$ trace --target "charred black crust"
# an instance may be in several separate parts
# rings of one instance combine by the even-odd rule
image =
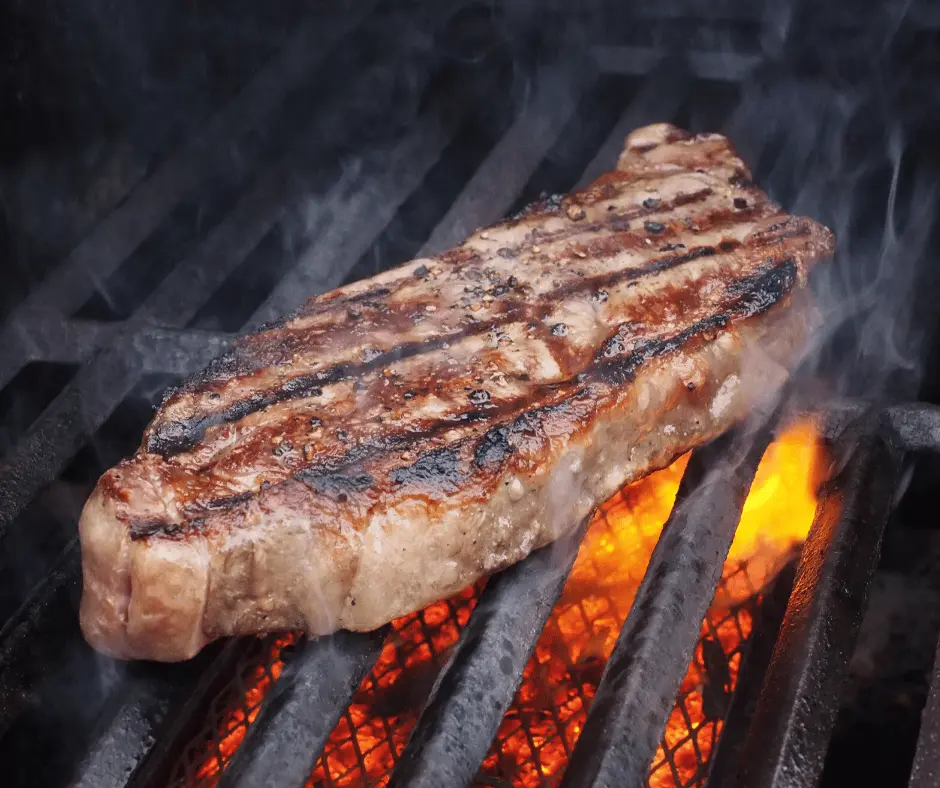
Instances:
[[[163,405],[176,394],[182,391],[194,391],[208,384],[238,376],[250,374],[252,370],[252,366],[238,354],[237,346],[222,355],[211,360],[207,366],[184,381],[181,386],[168,389],[165,393],[163,399]]]
[[[323,471],[313,469],[298,472],[294,477],[310,486],[315,492],[344,502],[350,493],[359,493],[371,489],[375,484],[375,478],[370,474],[363,471]]]
[[[303,308],[301,307],[291,311],[280,317],[276,318],[261,325],[254,330],[247,334],[245,338],[259,335],[269,331],[284,328],[289,322],[303,315]]]
[[[132,521],[129,526],[130,538],[135,541],[144,538],[157,534],[167,533],[171,526],[167,521],[155,518],[145,519]]]
[[[776,262],[770,259],[766,270],[745,278],[733,281],[727,286],[727,292],[731,295],[737,296],[737,316],[748,317],[765,312],[792,290],[798,275],[797,266],[791,258]]]
[[[247,491],[242,493],[214,499],[205,503],[203,508],[210,509],[221,509],[230,508],[251,499],[255,494],[251,492]]]
[[[619,386],[633,379],[637,370],[647,361],[679,350],[698,336],[724,328],[735,319],[746,319],[767,311],[774,306],[791,291],[797,278],[797,266],[793,260],[787,259],[775,264],[767,270],[754,276],[731,283],[726,290],[733,297],[726,311],[708,317],[695,323],[676,335],[666,338],[640,341],[629,355],[607,359],[597,358],[592,374],[596,378],[615,386]]]
[[[511,216],[509,222],[516,222],[528,216],[545,214],[550,213],[557,213],[560,209],[567,195],[557,193],[546,196],[525,206],[519,211]]]
[[[512,453],[513,449],[509,441],[510,431],[505,425],[499,425],[487,431],[478,442],[474,454],[475,462],[478,467],[483,468],[499,465]]]
[[[450,494],[458,491],[466,478],[460,467],[460,459],[458,453],[451,448],[441,448],[424,453],[414,464],[394,469],[390,474],[391,480],[396,484],[404,486],[414,486],[425,492]]]
[[[349,297],[343,303],[362,303],[370,301],[372,299],[385,297],[391,294],[392,291],[386,287],[377,287]]]

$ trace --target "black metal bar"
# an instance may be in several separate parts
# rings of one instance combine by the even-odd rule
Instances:
[[[142,752],[133,754],[139,763],[126,782],[126,788],[165,788],[173,782],[175,769],[202,732],[213,705],[220,697],[224,698],[232,692],[233,676],[237,676],[246,663],[256,666],[271,654],[276,635],[271,635],[262,639],[244,638],[231,638],[221,643],[211,644],[207,649],[218,649],[214,658],[190,691],[182,694],[181,703],[174,706],[159,726],[155,724],[153,742]],[[231,697],[232,704],[241,701],[239,697]],[[90,763],[86,763],[86,774],[92,767]]]
[[[853,400],[834,402],[827,408],[824,427],[827,436],[835,440],[846,430],[864,423],[864,419],[879,417],[883,419],[883,424],[889,427],[900,446],[907,451],[924,452],[940,452],[940,407],[928,403],[912,402],[888,406],[880,409],[864,402]]]
[[[421,257],[441,252],[459,243],[476,229],[496,221],[506,215],[532,175],[561,132],[565,123],[574,111],[580,96],[596,73],[586,63],[583,68],[571,69],[545,68],[537,75],[538,91],[466,185],[457,199],[417,255]]]
[[[191,696],[203,694],[201,686],[217,687],[220,679],[226,680],[234,670],[244,648],[244,642],[230,640],[224,643],[215,643],[189,662],[170,665],[131,663],[120,668],[127,674],[117,690],[118,701],[105,726],[96,732],[89,750],[70,785],[74,788],[123,788],[160,737],[166,725]]]
[[[872,421],[856,446],[837,445],[837,459],[851,452],[843,467],[826,486],[802,554],[795,585],[736,775],[724,784],[752,788],[815,786],[820,776],[839,705],[840,690],[865,607],[870,583],[878,562],[885,523],[892,508],[902,466],[902,450],[889,439],[879,423]]]
[[[921,726],[909,784],[909,788],[934,788],[940,784],[940,642],[938,642],[933,671],[933,676],[927,701],[922,714]]]
[[[743,80],[761,61],[760,56],[727,52],[689,51],[683,53],[687,63],[688,68],[695,77],[703,79],[735,82]],[[659,65],[664,58],[671,55],[656,47],[622,46],[595,45],[591,50],[601,72],[609,73],[639,75],[647,74]]]
[[[264,703],[258,716],[219,781],[220,788],[247,787],[275,784],[289,788],[302,785],[311,772],[318,756],[356,689],[379,655],[387,630],[383,629],[370,633],[340,632],[333,636],[309,641],[289,663]]]
[[[29,692],[48,670],[49,666],[66,647],[69,630],[78,630],[77,619],[73,613],[80,597],[79,558],[75,549],[71,549],[50,572],[42,587],[10,619],[0,630],[0,743],[29,700]]]
[[[570,535],[544,548],[490,580],[447,665],[437,678],[428,701],[406,748],[391,776],[388,788],[432,788],[468,785],[476,774],[521,682],[523,671],[570,572],[586,527],[586,521]]]
[[[906,450],[915,451],[927,451],[936,452],[940,451],[940,407],[923,403],[911,403],[909,404],[893,406],[887,409],[887,417],[894,432],[901,444]]]
[[[694,453],[682,481],[675,507],[663,530],[620,636],[606,667],[593,704],[563,780],[563,788],[642,786],[647,784],[650,765],[700,633],[700,627],[718,583],[754,473],[767,442],[767,436],[728,434]]]
[[[284,47],[255,77],[176,152],[169,157],[112,212],[26,299],[11,321],[12,327],[21,311],[36,307],[45,308],[53,306],[66,314],[79,307],[101,281],[157,226],[183,195],[199,183],[203,176],[226,163],[231,141],[263,123],[293,85],[310,74],[340,41],[365,19],[375,1],[362,3],[342,3],[340,8],[309,13]]]
[[[737,766],[758,700],[794,583],[797,560],[795,556],[778,574],[762,600],[746,650],[743,656],[736,687],[717,743],[711,756],[706,784],[707,788],[719,786],[732,775]]]

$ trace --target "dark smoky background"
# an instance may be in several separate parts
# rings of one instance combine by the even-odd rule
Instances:
[[[940,113],[940,4],[924,2],[617,1],[313,2],[309,0],[84,0],[9,0],[0,6],[0,322],[26,342],[66,320],[63,343],[89,341],[89,356],[107,352],[106,332],[145,325],[202,336],[222,346],[230,335],[275,316],[308,295],[458,242],[468,219],[450,219],[456,203],[464,216],[496,219],[547,193],[567,191],[615,164],[618,141],[634,126],[665,119],[692,130],[728,133],[762,186],[787,209],[822,220],[838,233],[839,254],[814,282],[825,319],[820,341],[806,363],[820,396],[940,400],[940,345],[936,340],[940,279],[937,262]],[[940,468],[927,458],[919,462],[886,538],[884,554],[830,758],[830,776],[851,766],[862,784],[889,784],[908,770],[930,672],[940,613],[940,543],[934,518]],[[159,394],[179,376],[147,372],[88,425],[58,472],[0,537],[0,628],[69,548],[83,498],[102,469],[134,450]],[[38,419],[68,397],[82,366],[72,359],[36,358],[14,371],[0,390],[0,465],[15,467]],[[83,244],[163,176],[182,149],[202,168],[180,187],[180,196],[139,240],[97,238],[95,255],[126,243],[120,263],[101,269]],[[260,231],[214,253],[213,239],[251,215],[248,201],[266,213]],[[258,115],[252,122],[223,110],[259,80],[266,86],[251,97]],[[485,167],[519,188],[476,192],[468,187]],[[64,680],[46,696],[92,720],[100,704],[69,702]],[[64,264],[79,273],[47,288]],[[39,741],[54,712],[36,715]],[[264,83],[273,62],[287,63],[276,75]],[[101,389],[117,384],[102,371]]]

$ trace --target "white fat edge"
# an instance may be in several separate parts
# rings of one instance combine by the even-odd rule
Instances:
[[[740,378],[736,375],[729,375],[722,383],[715,395],[711,403],[709,410],[713,419],[717,420],[721,419],[734,402],[740,388]]]

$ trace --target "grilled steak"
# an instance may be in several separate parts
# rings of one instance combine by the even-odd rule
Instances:
[[[804,340],[812,309],[800,295],[810,264],[832,252],[833,235],[815,222],[787,215],[750,182],[747,169],[723,136],[688,134],[664,124],[631,133],[617,167],[583,191],[535,205],[517,217],[475,234],[458,247],[312,299],[296,313],[236,342],[232,350],[164,399],[136,455],[104,474],[87,504],[80,523],[84,581],[80,623],[91,645],[114,656],[174,661],[189,658],[215,637],[295,628],[319,635],[341,628],[367,630],[459,590],[477,578],[509,565],[574,528],[587,513],[621,487],[729,428],[762,395],[780,385]]]

